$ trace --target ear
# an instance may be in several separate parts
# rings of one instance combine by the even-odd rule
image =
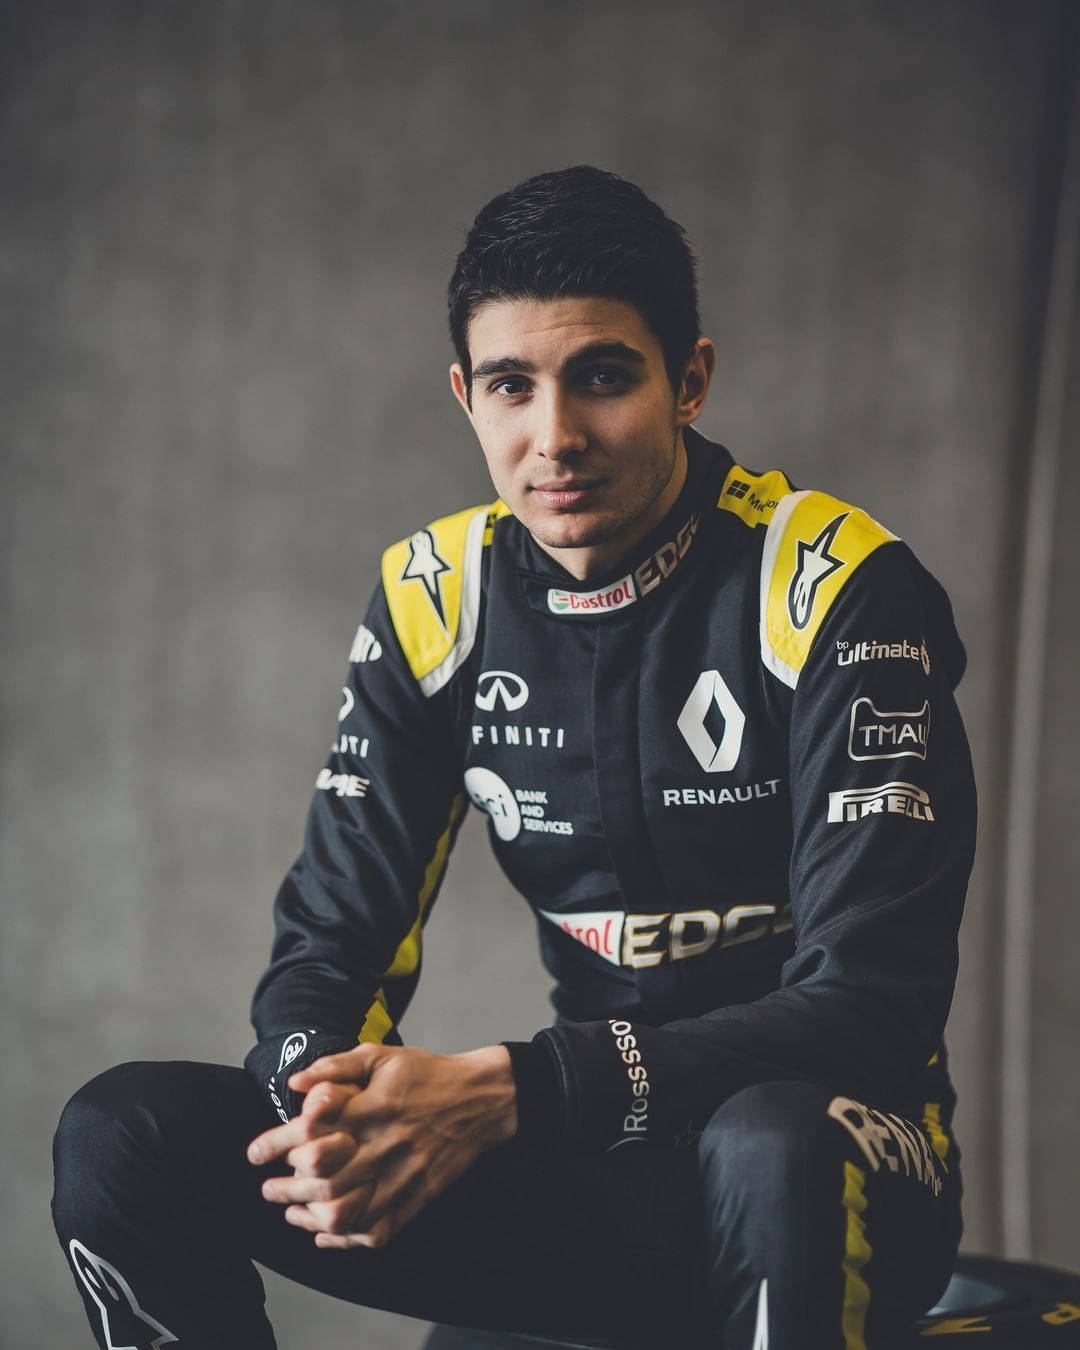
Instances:
[[[692,355],[685,371],[677,402],[676,413],[677,426],[689,425],[697,419],[705,403],[716,358],[715,346],[709,338],[701,337],[697,341]]]
[[[469,390],[462,366],[456,362],[451,365],[449,372],[450,382],[453,393],[472,425],[473,415],[469,403]]]

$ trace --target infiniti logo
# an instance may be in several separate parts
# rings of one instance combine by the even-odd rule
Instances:
[[[484,671],[479,677],[475,697],[475,704],[484,711],[493,711],[497,703],[501,703],[507,711],[514,711],[522,707],[529,699],[529,690],[525,680],[512,672],[502,670]]]

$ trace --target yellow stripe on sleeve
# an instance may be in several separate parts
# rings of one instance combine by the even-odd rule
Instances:
[[[429,906],[445,871],[452,842],[465,810],[465,794],[457,793],[453,800],[447,825],[437,840],[432,856],[426,867],[418,896],[418,910],[417,917],[408,934],[401,941],[390,964],[383,973],[383,981],[413,974],[419,966],[422,944],[422,929]],[[384,987],[379,987],[376,992],[357,1038],[360,1043],[373,1042],[382,1043],[394,1024],[388,1009],[388,1002]]]

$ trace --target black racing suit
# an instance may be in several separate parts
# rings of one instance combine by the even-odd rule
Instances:
[[[256,991],[252,1015],[259,1038],[245,1065],[282,1119],[299,1109],[284,1079],[317,1056],[363,1041],[392,1041],[420,974],[423,930],[469,799],[489,816],[490,841],[509,880],[534,908],[544,963],[554,978],[555,1024],[509,1048],[518,1090],[520,1137],[477,1163],[466,1189],[527,1155],[529,1175],[586,1171],[622,1203],[627,1177],[660,1177],[631,1244],[639,1255],[657,1234],[691,1276],[685,1303],[737,1339],[767,1324],[777,1345],[853,1346],[927,1304],[944,1280],[959,1234],[959,1171],[942,1034],[956,976],[957,934],[974,847],[975,801],[969,753],[952,693],[965,661],[945,593],[904,544],[860,510],[819,492],[795,492],[782,472],[753,473],[689,428],[687,482],[673,510],[612,575],[577,583],[542,550],[501,502],[444,518],[385,552],[380,583],[354,641],[334,745],[317,781],[303,849],[276,898],[273,958]],[[631,1338],[645,1323],[615,1316],[621,1259],[603,1262],[596,1245],[616,1251],[633,1223],[600,1201],[589,1253],[606,1274],[551,1315]],[[543,1327],[546,1317],[506,1275],[515,1296],[496,1314],[491,1298],[440,1302],[429,1288],[381,1297],[382,1305],[479,1324]],[[380,1302],[355,1271],[386,1254],[357,1251],[337,1284],[292,1261],[291,1274],[360,1302]],[[553,1245],[534,1237],[527,1257],[511,1243],[500,1248],[513,1271]],[[248,1253],[288,1269],[291,1259],[248,1242]],[[782,1218],[794,1189],[800,1214]]]

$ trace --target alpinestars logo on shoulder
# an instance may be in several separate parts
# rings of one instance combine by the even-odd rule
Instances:
[[[448,631],[442,592],[442,576],[454,569],[438,554],[431,530],[425,529],[414,533],[409,542],[410,556],[400,576],[401,581],[415,580],[422,583],[433,608],[444,630]]]
[[[788,608],[791,621],[796,629],[801,630],[807,626],[813,611],[818,589],[822,582],[845,565],[845,561],[830,554],[829,549],[849,512],[844,512],[828,523],[812,542],[797,540],[797,565],[788,592]]]

